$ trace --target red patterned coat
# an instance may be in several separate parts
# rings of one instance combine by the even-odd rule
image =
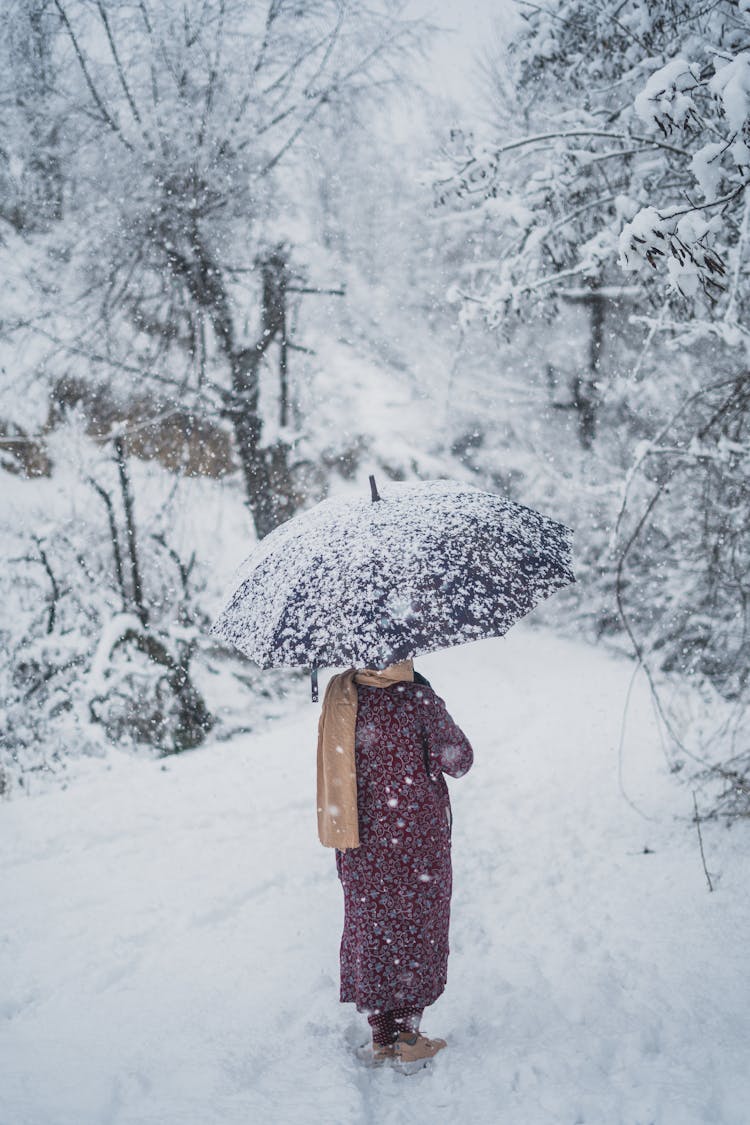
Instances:
[[[360,847],[336,852],[337,871],[344,890],[345,915],[341,949],[341,1002],[354,1002],[359,1011],[389,1010],[401,1006],[423,1008],[433,1003],[443,991],[447,977],[449,918],[452,882],[451,855],[452,814],[444,773],[459,778],[472,766],[473,754],[468,740],[449,715],[443,702],[428,685],[416,682],[400,682],[388,688],[358,686],[358,708],[355,745]]]

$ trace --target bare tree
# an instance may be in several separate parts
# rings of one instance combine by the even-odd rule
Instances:
[[[299,344],[290,337],[289,295],[314,293],[318,284],[279,231],[298,206],[299,163],[315,158],[316,126],[398,80],[400,62],[419,45],[420,25],[400,17],[392,4],[353,4],[344,0],[270,0],[265,7],[232,0],[194,0],[110,5],[92,0],[51,0],[42,7],[54,34],[50,84],[66,116],[66,223],[61,225],[57,276],[51,284],[55,318],[40,313],[21,327],[50,337],[58,368],[73,358],[95,378],[118,383],[122,391],[145,381],[202,411],[224,418],[232,430],[248,503],[259,536],[290,514],[296,501],[289,446],[282,432],[289,422],[290,355]],[[260,393],[262,374],[273,371],[282,433],[265,445]],[[56,285],[62,273],[66,290]]]

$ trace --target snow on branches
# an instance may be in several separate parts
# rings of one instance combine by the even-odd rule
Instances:
[[[644,262],[655,270],[665,263],[670,285],[683,296],[695,297],[701,289],[710,302],[718,299],[725,290],[726,267],[718,246],[727,241],[723,236],[726,221],[732,231],[732,209],[744,196],[750,171],[750,151],[746,142],[750,132],[750,52],[744,51],[727,61],[715,61],[713,74],[679,57],[652,73],[633,105],[645,128],[657,131],[667,139],[681,133],[685,144],[693,137],[706,142],[691,151],[690,166],[694,184],[684,192],[688,205],[658,210],[654,206],[642,208],[620,234],[620,264],[624,270],[638,270]],[[693,201],[697,191],[703,199],[702,203]]]
[[[701,286],[710,298],[712,286],[718,292],[724,291],[723,280],[727,271],[724,262],[711,246],[711,236],[721,227],[718,217],[708,221],[698,216],[694,209],[664,216],[652,206],[640,210],[632,221],[625,225],[619,239],[620,264],[625,271],[637,271],[644,263],[656,270],[665,260],[670,282],[683,297],[695,297]]]
[[[554,364],[567,373],[580,426],[584,463],[580,484],[605,471],[624,478],[623,492],[600,522],[614,528],[608,550],[593,555],[592,580],[607,607],[614,588],[616,615],[649,677],[677,673],[691,683],[708,683],[735,706],[739,733],[750,697],[748,558],[750,554],[750,377],[748,373],[750,294],[747,242],[750,165],[750,1],[722,0],[699,6],[687,0],[540,0],[523,5],[526,23],[501,57],[488,64],[492,101],[485,114],[494,126],[480,141],[456,130],[435,174],[436,205],[461,212],[461,226],[480,247],[451,287],[456,298],[491,327],[524,331],[536,311],[564,323],[563,302],[589,310],[589,365],[585,369],[574,341]],[[723,736],[725,761],[738,750]],[[741,774],[750,777],[750,756],[745,750]]]
[[[640,274],[644,302],[670,303],[686,321],[700,309],[711,319],[729,312],[734,321],[749,296],[745,272],[732,257],[741,238],[750,165],[750,15],[727,0],[701,10],[686,2],[631,3],[600,6],[588,0],[552,0],[544,9],[535,5],[508,52],[505,103],[495,109],[503,140],[476,145],[471,137],[447,151],[435,183],[436,203],[476,211],[488,225],[497,217],[497,260],[490,271],[483,264],[461,283],[460,292],[494,319],[533,302],[554,300],[570,285],[612,283],[622,272]]]
[[[681,57],[671,61],[651,75],[644,87],[634,100],[634,107],[639,117],[649,126],[654,122],[666,138],[675,130],[688,127],[700,127],[700,118],[691,94],[700,84],[700,70]]]

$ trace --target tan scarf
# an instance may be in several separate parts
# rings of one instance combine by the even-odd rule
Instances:
[[[356,685],[386,688],[400,681],[413,681],[414,677],[412,659],[389,666],[381,671],[370,669],[356,671],[352,669],[332,677],[325,692],[318,729],[317,768],[317,807],[319,840],[324,845],[342,850],[359,847],[356,770],[354,749],[358,701]]]

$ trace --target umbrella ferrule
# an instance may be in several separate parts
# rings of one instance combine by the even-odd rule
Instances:
[[[377,502],[382,500],[382,497],[379,495],[374,475],[369,475],[369,481],[371,489],[371,498],[372,502]]]

